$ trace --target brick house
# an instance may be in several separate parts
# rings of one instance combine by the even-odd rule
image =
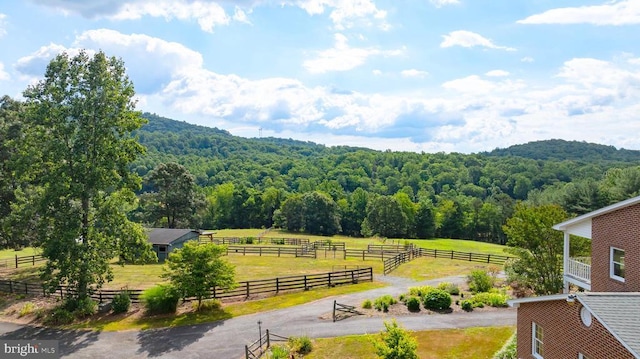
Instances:
[[[594,359],[599,358],[640,358],[640,196],[638,196],[557,224],[552,228],[564,232],[564,294],[516,299],[509,302],[511,306],[518,308],[517,331],[518,358]],[[569,254],[571,236],[580,236],[591,240],[591,258],[571,258]],[[584,290],[573,294],[569,293],[569,285],[574,285]]]

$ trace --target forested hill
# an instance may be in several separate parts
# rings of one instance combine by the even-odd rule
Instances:
[[[640,151],[621,149],[617,149],[613,146],[602,145],[591,143],[575,141],[569,141],[558,139],[551,139],[553,140],[537,141],[512,146],[502,149],[496,149],[485,154],[489,156],[515,156],[539,160],[570,160],[586,162],[616,161],[619,162],[640,162]]]
[[[505,243],[502,226],[511,215],[517,200],[528,200],[536,204],[552,203],[561,205],[573,216],[640,194],[640,170],[637,151],[619,151],[612,147],[563,141],[546,141],[478,154],[393,152],[343,146],[329,147],[309,142],[272,138],[249,139],[235,136],[223,130],[192,125],[145,113],[149,123],[136,133],[148,152],[133,163],[133,171],[146,178],[140,195],[141,203],[145,204],[145,192],[154,191],[147,174],[162,163],[176,162],[184,166],[194,177],[200,193],[206,197],[206,203],[189,226],[207,228],[267,228],[278,224],[294,231],[308,203],[325,203],[331,209],[328,223],[339,221],[339,226],[333,226],[332,232],[355,236],[377,232],[382,219],[375,217],[378,210],[398,217],[383,217],[395,232],[383,235],[398,238],[431,237],[468,238]],[[161,226],[144,215],[152,212],[141,205],[134,217],[143,222]],[[307,218],[315,218],[319,208],[313,207],[314,214]]]

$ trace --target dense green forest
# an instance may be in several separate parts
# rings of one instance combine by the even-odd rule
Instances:
[[[131,163],[130,170],[142,178],[135,205],[127,209],[129,218],[147,226],[185,227],[210,229],[229,228],[264,228],[277,227],[292,231],[328,235],[371,236],[418,238],[444,237],[470,239],[500,243],[507,241],[502,227],[512,215],[517,201],[526,201],[537,205],[558,203],[571,215],[578,215],[640,194],[640,151],[619,150],[609,146],[560,140],[542,141],[476,154],[395,152],[343,146],[329,147],[310,142],[273,138],[240,138],[220,129],[198,126],[145,113],[143,117],[149,122],[133,133],[146,150]],[[30,164],[30,151],[38,149],[23,141],[30,127],[22,102],[3,97],[0,103],[0,156],[0,198],[0,246],[27,245],[36,235],[32,230],[39,219],[37,209],[30,204],[40,193],[35,169]]]
[[[328,147],[310,142],[273,138],[248,139],[234,136],[223,130],[193,125],[144,113],[149,122],[137,133],[148,152],[134,163],[133,170],[145,178],[160,163],[175,162],[181,164],[192,174],[203,201],[190,221],[181,224],[209,228],[269,227],[276,225],[295,231],[310,231],[325,234],[341,233],[354,236],[377,234],[387,236],[428,238],[433,236],[472,239],[504,243],[505,239],[502,226],[511,215],[516,201],[525,200],[538,204],[555,203],[562,205],[571,215],[577,215],[638,194],[640,187],[640,151],[618,150],[610,146],[560,140],[540,141],[479,154],[394,152],[342,146]],[[139,208],[136,219],[143,221],[153,221]],[[142,192],[153,192],[149,181],[145,181]]]

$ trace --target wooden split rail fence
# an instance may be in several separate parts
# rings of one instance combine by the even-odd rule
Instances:
[[[334,299],[333,308],[333,312],[332,317],[334,322],[353,316],[358,315],[362,315],[362,313],[357,310],[355,306],[346,305],[344,304],[340,304]]]
[[[244,255],[251,254],[256,254],[260,256],[265,255],[276,255],[279,257],[283,255],[293,255],[296,257],[316,258],[316,251],[308,246],[294,247],[281,247],[277,246],[273,247],[269,246],[241,246],[229,245],[226,250],[226,254],[240,254]]]
[[[372,267],[362,268],[307,275],[290,276],[268,279],[239,282],[234,289],[211,288],[210,298],[222,299],[233,298],[244,298],[261,295],[270,295],[286,291],[309,290],[314,288],[356,284],[362,282],[373,281],[373,272]],[[47,294],[42,284],[22,282],[9,280],[0,280],[0,291],[4,292],[42,296]],[[130,295],[132,302],[138,303],[143,290],[139,289],[126,289],[114,290],[103,289],[92,294],[91,298],[101,303],[112,300],[114,296],[123,291],[127,291]],[[63,298],[71,293],[71,289],[65,286],[59,286],[57,290],[50,295]],[[187,298],[188,301],[195,298]]]
[[[4,259],[0,261],[0,268],[17,268],[21,266],[29,265],[34,266],[38,263],[47,260],[43,256],[39,255],[25,256],[17,256],[17,254],[14,258],[10,258]]]
[[[271,342],[279,341],[282,342],[288,341],[289,338],[272,333],[267,329],[265,334],[260,334],[259,339],[250,344],[245,345],[245,359],[259,359],[267,352],[271,345]]]
[[[512,257],[492,254],[484,254],[468,252],[461,252],[450,250],[442,250],[419,248],[415,248],[407,251],[398,253],[391,257],[384,260],[384,266],[383,273],[386,275],[394,270],[402,264],[410,261],[418,257],[424,257],[443,258],[455,260],[461,260],[473,262],[502,265]]]

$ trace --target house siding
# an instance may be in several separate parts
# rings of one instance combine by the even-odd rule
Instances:
[[[518,309],[517,318],[517,350],[518,358],[525,359],[533,359],[532,350],[532,322],[536,322],[543,329],[544,335],[543,346],[545,359],[577,359],[579,352],[592,359],[633,359],[634,356],[594,317],[590,327],[584,326],[580,319],[580,304],[569,305],[565,300],[558,300],[529,303],[521,303]]]
[[[592,223],[592,256],[591,279],[591,290],[595,292],[640,292],[640,204],[638,204],[593,218]],[[610,250],[611,246],[625,250],[625,281],[623,282],[610,278]]]

